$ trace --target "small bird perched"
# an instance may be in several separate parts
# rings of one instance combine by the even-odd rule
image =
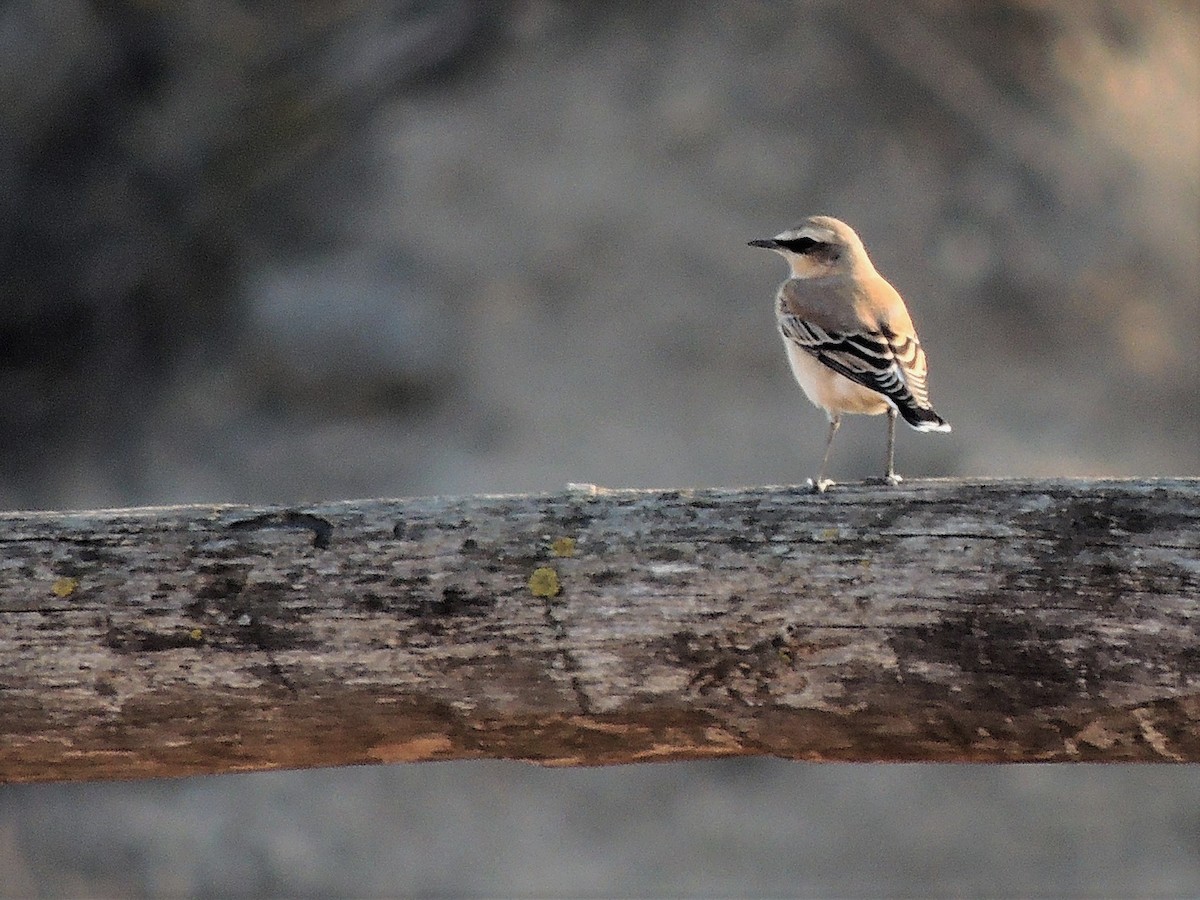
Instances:
[[[894,484],[901,480],[894,470],[894,433],[897,413],[915,430],[949,432],[951,427],[933,409],[928,398],[926,358],[905,303],[896,290],[877,272],[857,234],[846,223],[828,216],[813,216],[772,238],[749,241],[750,246],[772,249],[788,262],[792,274],[776,291],[776,316],[793,374],[811,402],[825,411],[830,423],[823,461],[813,487],[819,493],[834,483],[824,478],[832,443],[844,413],[888,414],[888,436],[886,482]]]

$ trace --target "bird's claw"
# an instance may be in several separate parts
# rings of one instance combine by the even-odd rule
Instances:
[[[813,493],[824,493],[829,487],[834,486],[835,482],[829,479],[823,478],[813,479],[811,478],[806,480],[806,485],[810,488]]]

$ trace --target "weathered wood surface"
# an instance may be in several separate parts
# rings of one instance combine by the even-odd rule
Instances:
[[[0,514],[0,780],[9,782],[163,775],[428,759],[504,757],[567,765],[750,754],[817,760],[1200,760],[1200,479],[1151,481],[913,482],[894,488],[847,485],[817,497],[800,488],[674,491],[568,491],[552,495],[344,502],[271,510],[231,506]]]

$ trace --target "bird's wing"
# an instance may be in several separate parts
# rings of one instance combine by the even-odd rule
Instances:
[[[784,337],[834,371],[863,386],[888,398],[910,425],[926,428],[940,427],[945,424],[932,410],[928,396],[926,358],[906,311],[900,314],[895,328],[881,316],[864,314],[845,289],[828,286],[821,304],[814,303],[811,289],[801,281],[786,282],[780,291],[778,313],[779,328]]]

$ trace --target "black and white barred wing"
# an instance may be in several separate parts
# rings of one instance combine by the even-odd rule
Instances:
[[[784,337],[839,374],[888,398],[908,424],[919,430],[949,430],[949,426],[931,408],[928,395],[926,358],[915,335],[899,335],[888,329],[837,334],[792,314],[781,314],[779,318],[780,329]]]

